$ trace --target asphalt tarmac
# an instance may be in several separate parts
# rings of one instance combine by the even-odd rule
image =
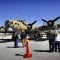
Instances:
[[[14,48],[14,41],[8,42],[1,42],[3,40],[0,40],[0,56],[0,60],[60,60],[60,53],[58,52],[52,52],[54,53],[49,52],[49,47],[48,40],[44,41],[37,41],[39,42],[34,41],[30,41],[29,44],[30,51],[32,55],[32,58],[23,58],[23,56],[26,52],[26,48],[24,47],[23,49],[22,44],[20,41],[18,45],[20,47],[18,48]]]

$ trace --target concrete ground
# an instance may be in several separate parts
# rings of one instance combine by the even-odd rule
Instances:
[[[44,41],[40,41],[38,42],[34,41],[30,41],[29,43],[30,51],[32,55],[32,58],[23,58],[23,56],[26,52],[25,46],[23,49],[22,44],[23,43],[19,42],[19,48],[14,48],[14,42],[13,41],[11,42],[1,42],[3,40],[0,40],[0,56],[0,60],[60,60],[60,53],[59,52],[55,52],[51,53],[47,50],[49,50],[49,47],[48,40]]]

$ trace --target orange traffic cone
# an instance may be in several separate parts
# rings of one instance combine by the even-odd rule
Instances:
[[[29,41],[27,37],[25,43],[26,41],[26,55],[25,53],[23,57],[26,58],[31,58],[32,56],[32,54],[30,52],[28,41],[29,43]]]

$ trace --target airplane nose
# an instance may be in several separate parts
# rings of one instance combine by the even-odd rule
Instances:
[[[9,21],[8,19],[5,23],[5,27],[8,28],[9,26]]]
[[[9,27],[9,24],[7,24],[7,27]]]

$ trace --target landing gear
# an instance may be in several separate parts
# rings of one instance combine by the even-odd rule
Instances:
[[[40,34],[35,34],[34,36],[36,41],[39,41],[41,38]]]

